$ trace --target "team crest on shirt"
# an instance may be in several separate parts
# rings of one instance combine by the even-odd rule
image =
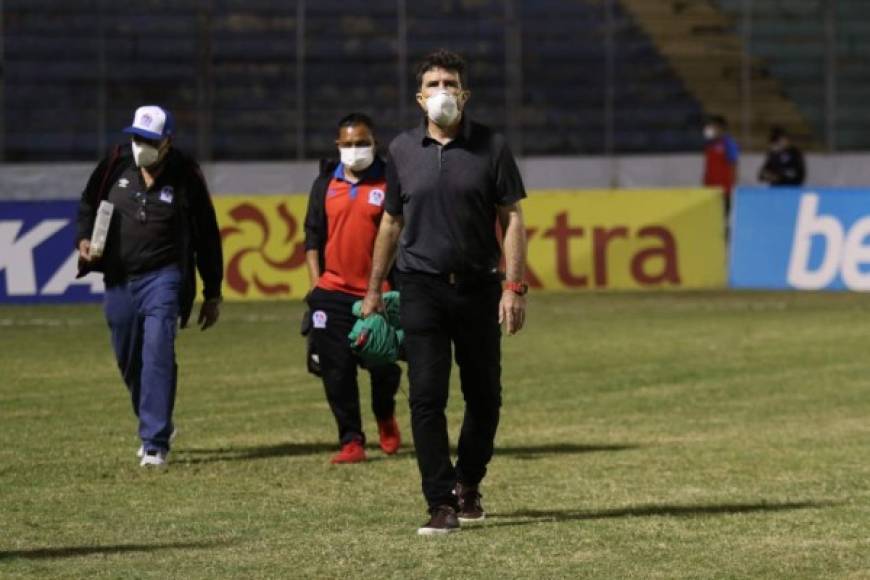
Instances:
[[[333,197],[338,194],[338,191],[336,189],[330,188],[327,192],[327,198]]]
[[[172,186],[166,186],[161,189],[159,196],[159,200],[165,203],[171,204],[173,200],[174,194],[174,190]]]
[[[119,188],[127,188],[130,182],[127,178],[122,178],[118,180],[117,184]]]
[[[325,329],[327,324],[327,314],[321,310],[317,310],[312,313],[312,319],[313,327],[320,329]]]
[[[384,191],[380,189],[372,189],[369,193],[368,199],[368,203],[375,206],[381,207],[383,204],[385,196]]]

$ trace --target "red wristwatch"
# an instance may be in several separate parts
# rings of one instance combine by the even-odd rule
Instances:
[[[514,293],[520,296],[526,295],[528,291],[528,284],[524,282],[518,282],[508,281],[505,285],[505,289],[509,290]]]

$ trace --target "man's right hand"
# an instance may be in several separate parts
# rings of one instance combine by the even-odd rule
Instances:
[[[361,309],[361,317],[363,319],[376,312],[383,312],[385,308],[381,291],[369,290],[368,291],[364,298]]]
[[[88,262],[92,261],[90,253],[90,241],[87,239],[81,239],[78,246],[79,256],[83,261]]]

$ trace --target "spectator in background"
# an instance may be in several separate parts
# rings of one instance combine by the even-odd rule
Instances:
[[[724,117],[716,115],[710,117],[706,123],[703,130],[705,142],[705,164],[703,184],[709,187],[720,187],[723,192],[726,215],[730,212],[731,195],[736,179],[739,154],[739,149],[735,141],[728,132],[728,123]]]
[[[311,319],[311,336],[319,359],[320,371],[328,402],[337,424],[341,449],[330,461],[334,464],[349,464],[367,460],[364,447],[366,439],[362,427],[357,369],[360,362],[351,350],[348,337],[357,319],[352,312],[353,303],[365,296],[372,264],[372,251],[384,207],[386,185],[385,162],[376,155],[372,121],[367,115],[352,113],[338,122],[336,144],[341,161],[324,162],[311,190],[305,222],[306,242],[306,258],[312,289],[307,298]],[[401,369],[394,363],[367,369],[371,378],[372,406],[377,422],[381,449],[387,454],[395,454],[400,447],[400,434],[395,415],[395,397],[400,383]]]
[[[769,146],[769,151],[764,164],[760,170],[758,179],[772,186],[801,186],[805,179],[805,166],[803,154],[798,148],[791,143],[788,134],[782,127],[775,126],[770,129]]]

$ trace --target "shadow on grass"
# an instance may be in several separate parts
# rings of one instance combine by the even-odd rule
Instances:
[[[513,446],[502,446],[496,445],[495,451],[495,455],[511,456],[518,459],[535,459],[549,455],[578,454],[632,450],[641,448],[643,446],[632,444],[604,444],[596,445],[586,444],[557,443],[545,445]]]
[[[312,455],[338,451],[338,443],[313,442],[315,443],[287,443],[249,447],[223,447],[211,449],[182,449],[178,451],[177,459],[178,463],[197,464],[228,461],[237,461]]]
[[[287,443],[250,447],[223,447],[211,449],[204,448],[182,449],[177,451],[177,462],[187,464],[198,464],[229,461],[238,461],[323,454],[338,452],[338,443],[314,442],[316,443]],[[629,450],[641,448],[637,445],[587,445],[561,443],[557,444],[521,446],[496,446],[495,455],[510,456],[520,459],[536,459],[548,455],[571,454]],[[413,447],[405,446],[395,455],[402,456],[415,454]],[[370,453],[369,460],[376,460],[381,457]],[[455,455],[456,451],[455,447],[451,447],[451,452]],[[377,448],[370,442],[368,448]]]
[[[178,549],[204,549],[227,545],[229,542],[219,541],[217,542],[189,542],[154,544],[127,544],[96,546],[72,546],[53,548],[43,548],[26,550],[0,551],[0,560],[17,558],[24,559],[56,559],[87,556],[92,555],[106,555],[135,552],[154,552]]]
[[[780,502],[760,501],[756,503],[696,505],[646,505],[600,510],[523,510],[512,512],[487,514],[487,520],[517,519],[519,521],[498,521],[475,527],[463,528],[472,530],[478,527],[494,527],[527,525],[545,523],[639,517],[665,517],[690,518],[755,513],[777,512],[808,509],[819,509],[836,505],[836,502],[828,501]]]

